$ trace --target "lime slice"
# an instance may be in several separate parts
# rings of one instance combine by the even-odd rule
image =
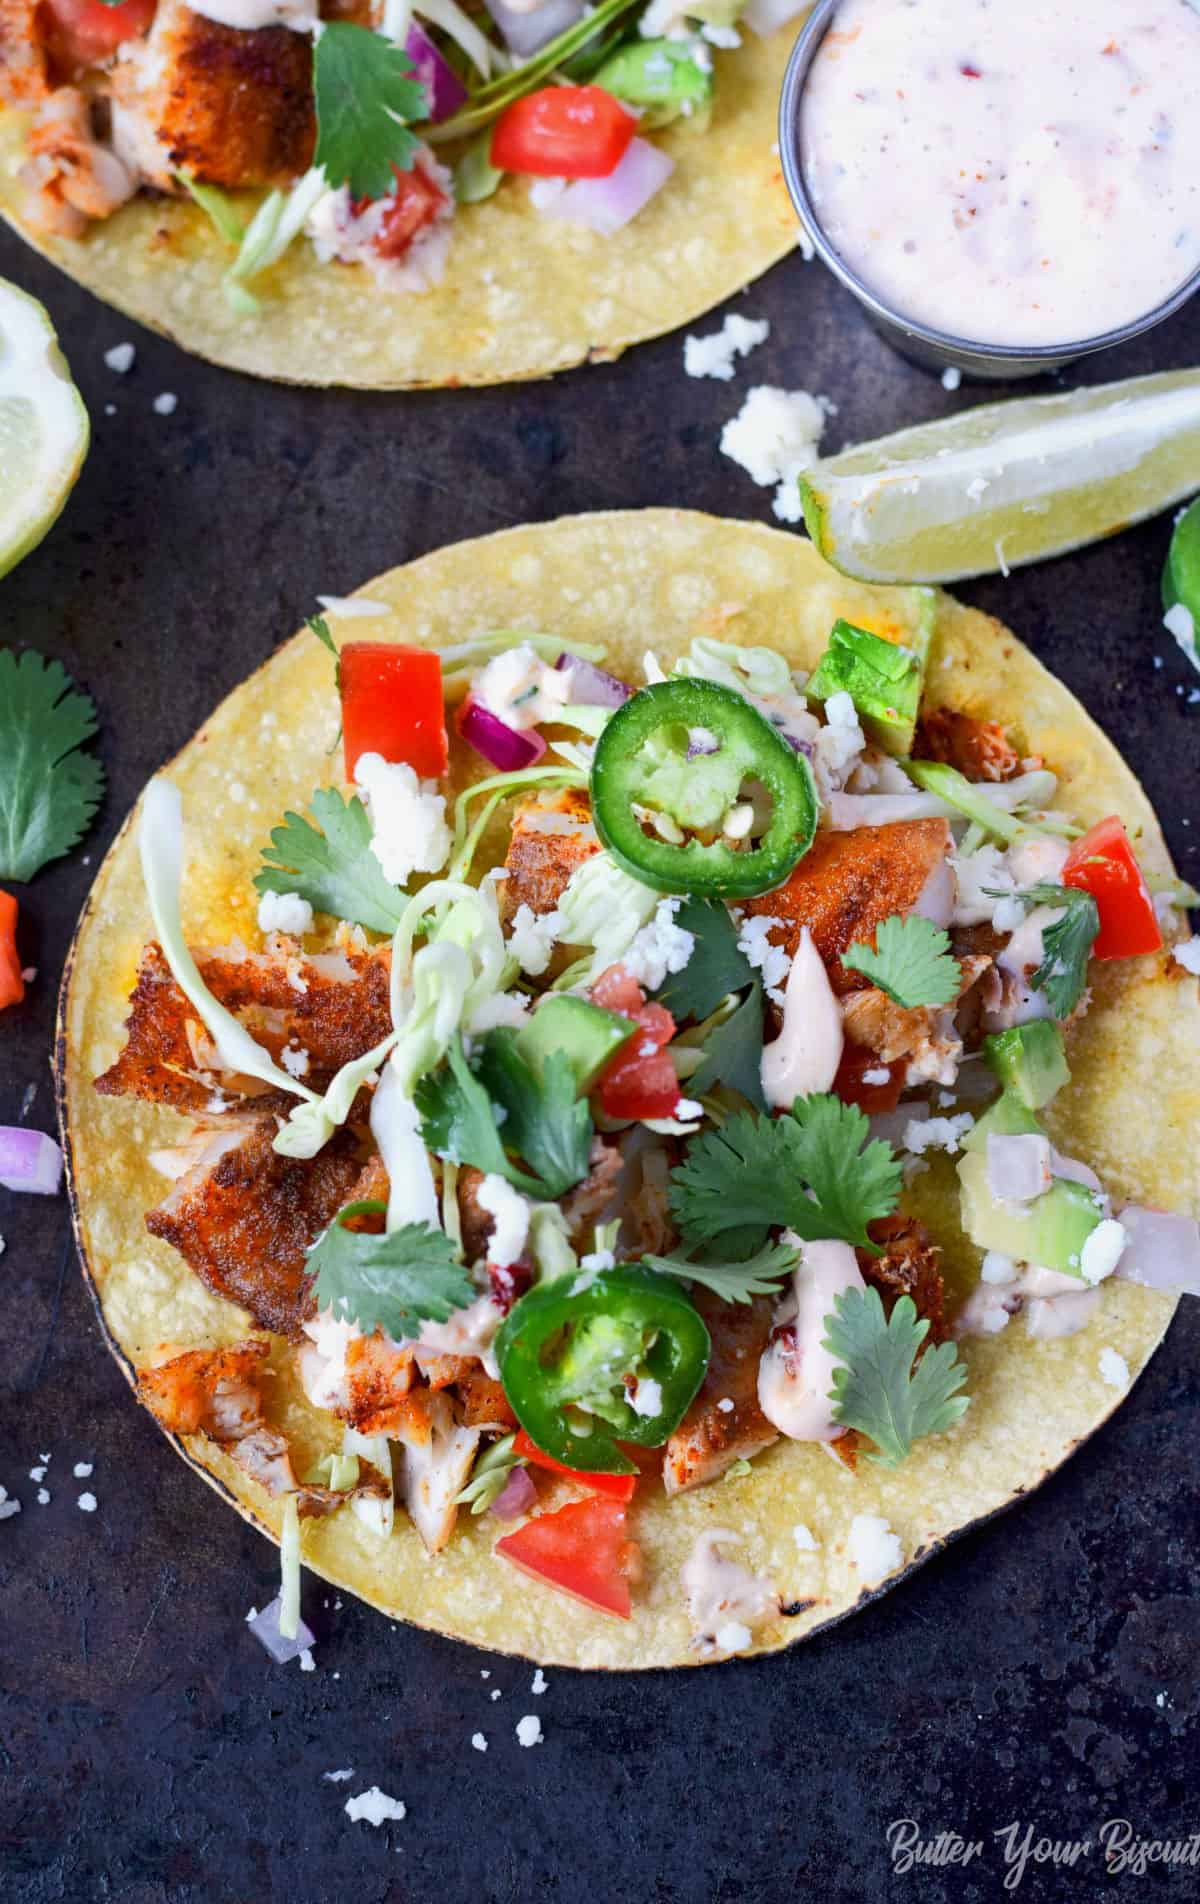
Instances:
[[[1074,549],[1156,513],[1200,488],[1200,369],[1163,373],[1058,395],[986,405],[860,445],[813,466],[800,480],[808,532],[823,555],[844,573],[869,582],[942,583],[1013,567]]]
[[[48,313],[38,301],[4,280],[0,280],[0,576],[4,575],[43,538],[59,514],[79,474],[89,443],[89,417],[60,350]]]

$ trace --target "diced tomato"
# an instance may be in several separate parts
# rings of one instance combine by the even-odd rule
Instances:
[[[869,1114],[895,1109],[903,1088],[907,1067],[906,1060],[889,1066],[867,1047],[846,1043],[831,1089],[845,1102],[858,1106]],[[886,1081],[866,1083],[863,1075],[869,1072],[873,1076],[878,1072],[886,1073]]]
[[[1099,911],[1100,927],[1091,955],[1103,961],[1157,951],[1164,943],[1150,893],[1121,820],[1115,814],[1100,821],[1070,848],[1062,876],[1064,885],[1091,892]]]
[[[608,176],[616,169],[636,131],[637,121],[609,92],[595,85],[569,86],[544,87],[515,101],[498,117],[491,142],[491,162],[499,171],[576,179]]]
[[[640,1572],[640,1548],[626,1534],[626,1505],[622,1502],[594,1497],[569,1504],[551,1513],[538,1515],[498,1541],[494,1550],[536,1578],[598,1609],[627,1620],[631,1616],[630,1580]]]
[[[49,19],[49,37],[55,62],[70,70],[102,63],[123,43],[144,34],[153,22],[157,0],[124,0],[123,4],[108,6],[101,0],[43,0]]]
[[[444,193],[418,166],[406,171],[394,167],[395,187],[387,202],[382,226],[374,242],[374,248],[380,257],[391,260],[401,257],[421,230],[433,223],[446,201]]]
[[[515,1303],[530,1287],[534,1279],[533,1265],[524,1259],[519,1259],[515,1264],[503,1266],[488,1262],[487,1267],[489,1290],[493,1302],[505,1316]]]
[[[373,751],[391,763],[407,762],[422,779],[442,776],[448,768],[448,739],[444,708],[440,656],[420,647],[388,643],[350,642],[340,650],[340,678],[346,779],[353,781],[359,756]]]
[[[631,1499],[639,1476],[632,1474],[615,1474],[593,1473],[574,1470],[539,1449],[522,1428],[516,1435],[515,1452],[523,1456],[534,1465],[564,1476],[595,1493],[625,1502]]]
[[[605,968],[590,988],[590,996],[593,1002],[605,1009],[632,1017],[646,1003],[641,987],[621,963]]]
[[[17,900],[6,891],[0,890],[0,1009],[22,1002],[26,991],[16,941],[16,930],[19,910]]]
[[[615,1054],[601,1074],[598,1085],[601,1109],[614,1120],[669,1117],[682,1096],[673,1064],[665,1049],[674,1035],[675,1024],[671,1013],[657,1003],[646,1004],[639,984],[618,964],[607,969],[591,988],[592,1001],[632,1018],[638,1030]]]

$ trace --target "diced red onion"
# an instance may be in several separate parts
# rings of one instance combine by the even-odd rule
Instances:
[[[43,1195],[55,1195],[60,1187],[63,1161],[61,1150],[54,1140],[42,1132],[22,1127],[0,1126],[0,1184],[12,1191]]]
[[[556,670],[570,675],[569,705],[592,705],[617,708],[631,697],[631,690],[615,676],[576,655],[564,651],[555,663]]]
[[[1186,1216],[1127,1204],[1118,1218],[1130,1237],[1115,1272],[1116,1278],[1138,1283],[1148,1287],[1200,1296],[1200,1227],[1195,1220]]]
[[[503,1489],[492,1504],[491,1512],[503,1520],[511,1520],[527,1513],[537,1499],[536,1488],[525,1466],[518,1466],[513,1468]]]
[[[1052,1147],[1050,1156],[1052,1175],[1076,1182],[1107,1199],[1100,1179],[1091,1167],[1078,1160],[1064,1155]]]
[[[523,770],[537,762],[546,751],[547,743],[535,729],[517,730],[510,727],[478,702],[468,699],[461,710],[457,724],[461,737],[500,772]]]
[[[1049,1140],[1041,1134],[989,1135],[987,1141],[987,1177],[992,1196],[1005,1203],[1028,1203],[1048,1189],[1051,1181]]]
[[[405,44],[405,51],[415,67],[415,78],[427,88],[429,103],[429,121],[437,123],[452,116],[467,99],[467,90],[438,48],[415,20],[410,26]]]
[[[689,738],[686,757],[689,759],[710,756],[720,751],[721,744],[717,736],[707,729],[702,727],[689,728]]]
[[[277,1595],[264,1609],[248,1622],[249,1628],[275,1661],[280,1664],[288,1663],[314,1644],[314,1635],[301,1618],[295,1637],[290,1639],[281,1635],[279,1628],[281,1596]]]
[[[584,0],[547,0],[529,10],[519,10],[504,4],[504,0],[485,0],[486,8],[502,35],[509,50],[521,60],[528,59],[543,46],[571,27],[584,15]]]
[[[768,36],[790,21],[810,10],[811,0],[749,0],[739,16],[739,25],[745,24],[759,37]]]
[[[606,177],[575,180],[546,210],[546,215],[581,224],[604,236],[612,235],[629,223],[662,187],[674,169],[674,162],[664,151],[646,140],[634,137],[614,171]]]

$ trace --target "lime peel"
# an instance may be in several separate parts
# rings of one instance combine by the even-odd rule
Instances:
[[[1069,393],[986,405],[852,448],[814,466],[800,480],[806,526],[821,554],[843,572],[866,582],[947,583],[1065,553],[1163,510],[1196,489],[1200,460],[1200,370],[1158,374]]]
[[[38,301],[10,283],[0,279],[0,576],[4,575],[42,540],[60,513],[82,467],[90,437],[89,415],[73,382],[47,311]]]

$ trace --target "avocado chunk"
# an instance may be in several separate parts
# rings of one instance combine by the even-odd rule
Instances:
[[[1012,1091],[1006,1089],[1001,1095],[976,1122],[970,1132],[962,1141],[962,1149],[986,1157],[988,1136],[1043,1134],[1042,1127],[1030,1108]]]
[[[554,1052],[562,1052],[570,1065],[580,1095],[587,1094],[614,1053],[629,1039],[637,1027],[629,1018],[613,1013],[575,995],[565,993],[548,996],[516,1034],[516,1049],[540,1076],[545,1060]]]
[[[1057,1024],[1047,1019],[1038,1019],[986,1037],[982,1046],[984,1058],[1005,1089],[1014,1093],[1023,1104],[1033,1110],[1042,1109],[1070,1079],[1070,1071],[1065,1057],[1061,1032]]]
[[[840,618],[831,631],[829,643],[805,689],[810,698],[824,701],[837,692],[849,692],[868,738],[895,757],[907,754],[912,746],[923,683],[923,661],[915,649],[889,642]]]
[[[963,1227],[971,1240],[981,1251],[992,1251],[1084,1280],[1079,1262],[1085,1241],[1103,1218],[1093,1193],[1076,1181],[1054,1178],[1049,1189],[1026,1205],[1004,1204],[993,1197],[988,1180],[986,1155],[976,1151],[964,1153],[958,1165]]]
[[[1007,1088],[967,1135],[958,1167],[963,1228],[976,1247],[1083,1279],[1079,1260],[1085,1239],[1102,1219],[1103,1213],[1092,1190],[1072,1180],[1055,1177],[1047,1191],[1026,1205],[1005,1203],[992,1196],[987,1169],[988,1136],[1044,1134],[1036,1116],[1014,1091]]]
[[[643,40],[621,47],[602,64],[591,80],[623,102],[641,109],[640,125],[643,131],[667,125],[680,116],[687,117],[695,129],[700,130],[711,105],[713,81],[711,72],[705,72],[693,57],[688,44],[661,38]]]

